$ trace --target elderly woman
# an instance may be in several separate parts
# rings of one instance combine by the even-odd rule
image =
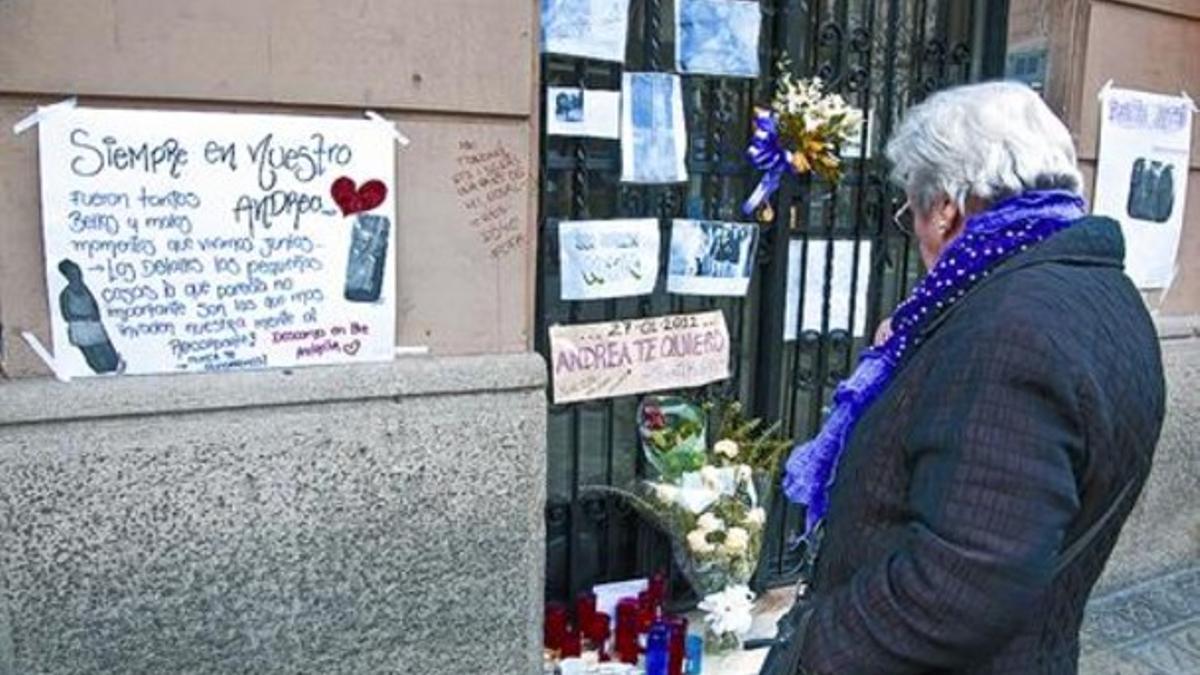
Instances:
[[[1011,83],[990,83],[941,92],[909,111],[886,152],[908,200],[898,217],[915,238],[929,273],[899,308],[851,377],[837,389],[834,408],[819,435],[796,450],[788,461],[784,487],[790,498],[808,507],[807,542],[817,550],[806,591],[780,626],[781,637],[765,671],[773,673],[885,674],[894,673],[1076,673],[1083,608],[1147,475],[1164,413],[1164,385],[1156,334],[1139,294],[1122,272],[1123,239],[1116,221],[1086,216],[1072,142],[1067,129],[1028,87]]]

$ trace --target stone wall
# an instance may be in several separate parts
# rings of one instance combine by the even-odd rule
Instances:
[[[11,381],[0,388],[0,675],[115,673],[540,673],[544,543],[545,439],[544,365],[536,356],[524,356],[406,360],[386,365],[207,375],[101,379],[65,385],[46,380]]]
[[[1168,392],[1167,417],[1155,457],[1151,475],[1124,529],[1097,589],[1103,592],[1171,570],[1200,562],[1200,467],[1200,319],[1177,319],[1160,325]]]

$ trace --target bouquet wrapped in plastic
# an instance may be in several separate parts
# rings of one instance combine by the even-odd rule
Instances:
[[[700,406],[678,397],[648,397],[639,408],[639,427],[643,452],[654,474],[641,482],[634,494],[624,493],[644,515],[657,524],[670,538],[677,566],[704,601],[702,607],[726,607],[728,597],[744,597],[759,560],[770,495],[782,454],[791,447],[791,440],[780,437],[778,424],[763,430],[760,420],[745,420],[740,402]],[[722,650],[738,646],[744,630],[713,630],[746,627],[748,623],[728,618],[728,612],[710,612],[708,624],[711,634],[708,643]],[[712,446],[708,444],[707,420],[711,417],[721,420]]]

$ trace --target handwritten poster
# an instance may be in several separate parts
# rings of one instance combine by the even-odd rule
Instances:
[[[654,219],[583,221],[564,221],[559,224],[561,294],[562,300],[580,300],[625,297],[652,293],[658,277],[660,237],[658,221]]]
[[[1094,206],[1094,213],[1111,217],[1121,223],[1126,242],[1126,272],[1139,288],[1167,288],[1174,277],[1177,250],[1181,234],[1188,180],[1193,110],[1190,99],[1110,87],[1102,96],[1102,113]]]
[[[55,359],[69,376],[211,371],[388,360],[394,353],[395,297],[395,174],[393,140],[386,126],[372,121],[308,117],[77,108],[47,117],[39,126],[41,190],[46,267]]]
[[[809,239],[806,250],[803,240],[792,240],[789,245],[789,256],[784,325],[786,341],[795,341],[801,331],[821,331],[824,308],[824,292],[829,249],[832,245],[832,273],[830,277],[828,330],[851,330],[855,337],[865,336],[867,312],[867,294],[871,269],[871,241],[858,242],[858,262],[855,270],[855,242],[850,240]],[[851,319],[851,298],[854,298],[854,315]],[[803,307],[800,306],[803,291]]]
[[[549,330],[553,371],[553,398],[557,404],[673,389],[691,388],[726,379],[730,376],[730,339],[723,312],[709,312],[566,326],[552,326]]]

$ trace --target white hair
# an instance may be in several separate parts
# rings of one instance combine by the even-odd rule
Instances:
[[[1063,189],[1079,193],[1082,183],[1073,142],[1066,127],[1031,88],[1017,82],[993,82],[959,87],[939,92],[909,110],[885,151],[893,166],[892,178],[915,200],[914,207],[928,212],[940,198],[948,198],[964,210],[971,196],[987,204],[1032,189]]]

